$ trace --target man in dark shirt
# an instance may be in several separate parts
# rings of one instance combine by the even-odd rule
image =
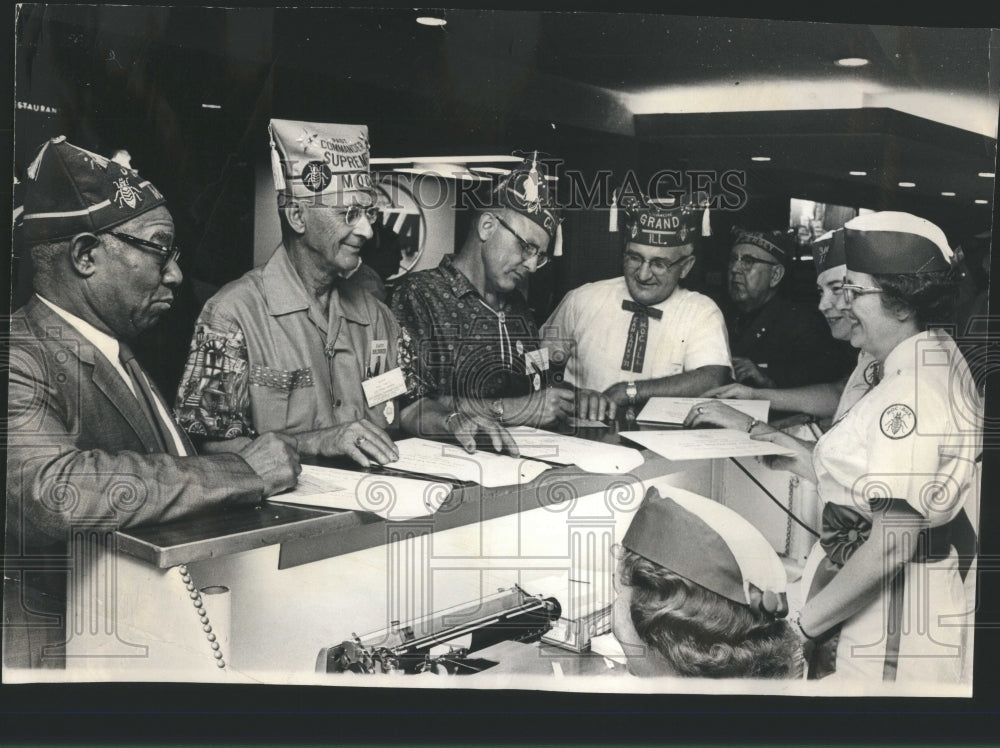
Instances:
[[[459,253],[444,258],[438,268],[415,273],[402,279],[394,293],[392,307],[410,343],[411,361],[401,352],[401,362],[418,384],[410,397],[435,398],[453,411],[449,418],[465,415],[484,416],[509,425],[548,425],[571,414],[573,403],[572,390],[547,387],[549,361],[540,349],[538,327],[519,288],[526,278],[549,260],[548,247],[558,232],[560,219],[551,201],[536,155],[502,180],[489,207],[478,212]]]
[[[727,283],[730,304],[726,314],[734,373],[737,382],[754,387],[793,387],[829,381],[849,370],[850,361],[841,358],[824,320],[813,309],[801,308],[776,295],[792,255],[793,243],[790,234],[781,231],[757,232],[734,229],[735,237],[729,259]]]

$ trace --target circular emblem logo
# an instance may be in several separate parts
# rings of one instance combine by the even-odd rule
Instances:
[[[864,379],[866,383],[873,386],[878,383],[879,379],[878,374],[878,361],[872,361],[867,366],[864,372]]]
[[[884,435],[891,439],[900,439],[906,437],[914,430],[916,423],[916,415],[910,407],[904,404],[894,404],[886,408],[883,412],[880,419],[880,427]]]
[[[332,179],[332,174],[328,166],[324,163],[320,161],[310,161],[305,166],[302,172],[301,177],[303,184],[311,191],[317,193],[321,192],[327,188],[330,184]]]

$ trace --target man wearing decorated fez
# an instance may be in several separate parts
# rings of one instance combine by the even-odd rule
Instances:
[[[549,246],[556,238],[554,252],[559,252],[560,218],[549,193],[543,167],[535,153],[502,180],[493,194],[493,204],[478,213],[458,254],[444,257],[438,267],[404,276],[393,295],[393,309],[413,346],[411,366],[418,384],[414,395],[447,403],[452,408],[447,431],[454,431],[452,418],[462,424],[465,418],[478,416],[511,425],[546,425],[569,416],[573,408],[573,393],[567,389],[547,386],[549,361],[540,348],[537,325],[518,287],[550,259]]]
[[[360,248],[371,237],[378,210],[369,170],[369,146],[367,126],[272,120],[270,124],[272,167],[283,241],[268,261],[223,287],[204,307],[198,319],[176,402],[177,418],[191,436],[203,440],[208,448],[227,440],[243,440],[271,431],[294,435],[300,456],[347,456],[362,466],[393,461],[399,456],[385,429],[400,422],[395,399],[407,390],[397,357],[399,328],[389,309],[357,283],[345,283],[361,266]]]
[[[723,315],[712,299],[679,286],[695,265],[694,243],[700,232],[701,211],[688,203],[666,208],[645,198],[624,203],[628,231],[624,248],[624,276],[585,285],[568,293],[543,327],[543,337],[550,356],[566,360],[566,380],[580,390],[580,414],[597,420],[614,416],[615,408],[635,405],[653,396],[696,396],[729,380],[730,358]]]
[[[838,419],[879,381],[878,362],[867,353],[857,351],[848,343],[852,325],[840,307],[841,288],[846,271],[844,229],[826,232],[811,245],[817,277],[816,285],[819,296],[818,310],[827,323],[838,354],[837,359],[843,364],[830,372],[831,377],[845,370],[852,362],[856,362],[852,373],[830,381],[789,388],[757,388],[738,383],[731,383],[704,393],[705,397],[770,400],[772,410],[809,414],[818,418],[828,425]],[[739,423],[720,421],[714,424],[744,429],[742,418]]]
[[[182,277],[177,261],[172,217],[159,190],[128,167],[71,145],[62,136],[46,143],[28,169],[22,229],[35,266],[34,296],[12,316],[9,365],[7,522],[4,579],[4,664],[13,667],[62,667],[64,660],[69,539],[84,526],[113,530],[150,522],[165,522],[206,509],[255,504],[262,498],[295,486],[299,459],[287,442],[272,435],[243,445],[237,453],[200,456],[170,416],[168,406],[132,355],[127,342],[155,323],[169,308]],[[31,567],[19,568],[18,559],[31,559]]]
[[[757,232],[734,228],[734,239],[728,263],[727,288],[730,304],[726,312],[735,381],[754,387],[787,388],[829,381],[850,371],[850,361],[840,361],[828,328],[815,311],[798,307],[778,295],[778,288],[793,257],[794,241],[790,233],[783,231]]]

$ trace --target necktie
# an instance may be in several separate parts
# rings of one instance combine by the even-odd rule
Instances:
[[[129,347],[123,343],[120,343],[119,359],[131,379],[138,402],[157,439],[161,451],[176,456],[180,456],[178,452],[171,434],[159,413],[154,395],[142,370]]]
[[[658,320],[662,318],[662,310],[640,304],[631,300],[623,300],[621,309],[633,312],[621,368],[625,371],[642,372],[646,345],[648,338],[648,319],[651,317]]]

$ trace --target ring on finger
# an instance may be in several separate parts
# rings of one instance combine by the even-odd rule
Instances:
[[[703,414],[703,407],[699,406],[696,410],[696,413],[699,414]]]
[[[358,436],[355,441],[355,445],[360,448],[362,444],[362,443],[366,441],[366,437],[364,435]]]

